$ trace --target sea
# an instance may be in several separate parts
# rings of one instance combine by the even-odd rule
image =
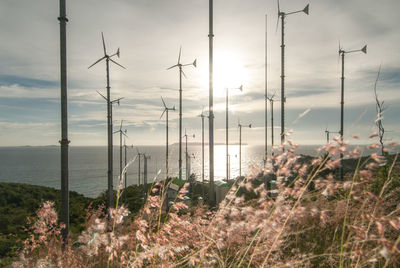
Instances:
[[[30,184],[50,187],[60,189],[60,146],[46,146],[38,147],[24,146],[22,147],[0,147],[0,181]],[[69,189],[93,198],[98,196],[107,189],[107,170],[108,164],[107,147],[78,147],[70,146],[69,151]],[[166,146],[143,146],[141,147],[126,147],[126,158],[128,163],[126,180],[128,185],[138,184],[139,178],[139,162],[138,151],[150,157],[147,161],[147,183],[165,178],[166,170]],[[264,146],[250,145],[241,145],[241,175],[254,174],[258,167],[260,170],[263,164]],[[202,181],[202,146],[198,144],[188,145],[188,162],[186,166],[185,145],[182,149],[182,178],[186,179],[186,173],[195,174],[197,180]],[[215,180],[223,180],[226,176],[226,145],[215,145],[214,152],[214,172]],[[240,156],[239,145],[229,145],[229,178],[239,177],[240,169],[239,160]],[[178,163],[179,149],[178,145],[170,145],[169,150],[169,176],[178,176]],[[120,172],[120,147],[116,145],[113,149],[113,184],[115,189],[120,182],[119,176]],[[295,153],[316,156],[318,145],[307,145],[298,148]],[[208,154],[208,146],[205,146],[204,159],[204,179],[208,180],[209,171]],[[140,156],[140,178],[143,183],[144,164],[143,156]],[[122,152],[122,166],[125,166],[125,151],[123,147]]]

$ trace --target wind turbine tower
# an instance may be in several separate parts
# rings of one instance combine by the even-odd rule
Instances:
[[[229,88],[226,88],[226,176],[227,182],[230,178],[229,173],[229,143],[228,139],[229,127],[229,119],[228,121],[229,113],[228,96]],[[241,86],[237,88],[232,88],[234,89],[238,89],[241,91],[243,91],[243,85],[241,85]]]
[[[124,98],[120,98],[110,101],[103,95],[99,92],[97,91],[98,94],[106,100],[107,104],[108,108],[109,106],[108,112],[110,120],[108,130],[113,129],[112,116],[112,105],[116,103],[116,104],[120,105],[120,101]],[[112,155],[113,149],[112,151],[113,145],[113,141],[111,138],[111,144],[110,144],[110,140],[107,141],[109,142],[108,149],[108,166],[109,170],[108,171],[108,176],[109,174],[113,175],[113,153]],[[108,178],[108,182],[107,201],[107,206],[112,207],[113,201],[113,183],[112,176],[111,175],[111,181],[109,176]],[[110,147],[111,145],[111,156],[110,153]]]
[[[106,77],[107,83],[106,87],[107,91],[107,99],[106,97],[107,105],[107,115],[108,137],[108,188],[107,209],[111,208],[113,205],[113,176],[112,157],[113,159],[112,150],[113,152],[112,145],[113,133],[112,126],[112,106],[110,90],[110,74],[109,69],[110,61],[115,64],[125,69],[125,67],[121,65],[112,59],[116,55],[119,59],[120,53],[119,47],[117,52],[111,55],[107,54],[103,33],[102,34],[102,40],[103,46],[104,56],[98,60],[88,67],[89,69],[98,63],[105,59],[106,61]]]
[[[186,180],[188,180],[190,175],[189,173],[188,175],[188,160],[189,156],[187,147],[187,143],[188,135],[186,133],[186,128],[185,130],[185,135],[183,136],[185,139],[185,150],[186,150],[185,154],[186,156],[185,158],[186,162],[185,160],[186,168]],[[195,138],[195,134],[193,134],[192,137]]]
[[[69,230],[69,188],[68,165],[69,144],[68,135],[68,131],[67,94],[67,76],[66,39],[66,24],[68,20],[66,16],[66,0],[60,0],[59,4],[60,10],[60,15],[58,18],[60,25],[60,77],[61,99],[61,138],[60,142],[61,146],[61,205],[60,220],[65,226],[62,230],[63,243],[66,243]]]
[[[145,155],[142,152],[141,154],[139,150],[136,146],[137,154],[139,159],[137,160],[139,160],[138,163],[138,185],[140,186],[141,169],[141,156]]]
[[[164,108],[162,115],[161,113],[160,120],[164,114],[165,112],[166,116],[166,179],[168,178],[169,174],[169,169],[168,160],[169,156],[168,145],[169,145],[168,141],[169,133],[168,128],[168,124],[169,116],[168,118],[169,112],[170,111],[175,111],[175,106],[171,107],[173,108],[168,108],[165,103],[165,102],[161,96],[161,98]]]
[[[273,150],[274,144],[274,118],[273,113],[274,107],[273,109],[273,104],[275,100],[274,99],[275,94],[274,93],[271,97],[267,97],[267,101],[268,99],[270,103],[271,123],[271,154],[273,157],[274,153],[274,148]]]
[[[122,126],[123,120],[121,120],[121,122],[119,130],[118,130],[112,133],[114,134],[119,133],[120,135],[120,179],[122,179],[122,174],[123,176],[122,172],[123,168],[122,167],[122,138],[123,134],[126,138],[127,137],[126,130],[124,131],[122,130]]]
[[[341,48],[339,43],[339,56],[341,56],[342,64],[341,86],[341,109],[340,132],[341,140],[343,143],[344,127],[344,77],[344,64],[345,54],[347,54],[357,52],[363,52],[365,55],[367,52],[367,45],[366,45],[362,48],[363,49],[346,51]],[[343,158],[343,153],[340,153],[341,164],[340,173],[340,178],[343,182],[344,177],[343,162],[342,164]]]
[[[182,75],[186,76],[183,71],[183,67],[192,65],[196,67],[197,60],[195,59],[193,63],[185,64],[181,64],[180,60],[181,56],[181,47],[180,49],[177,64],[170,67],[167,70],[177,67],[179,68],[179,179],[182,179]]]
[[[206,116],[202,109],[202,113],[198,116],[202,118],[202,182],[203,186],[202,189],[202,193],[203,201],[205,197],[204,190],[204,119]]]
[[[241,176],[241,155],[242,135],[241,136],[242,131],[242,127],[246,127],[251,128],[251,124],[247,125],[243,125],[238,122],[239,132],[239,179]]]
[[[305,8],[302,10],[286,13],[280,10],[279,4],[279,0],[278,1],[278,15],[277,26],[278,28],[279,18],[281,18],[281,143],[283,146],[285,139],[285,104],[286,100],[285,91],[285,73],[284,68],[285,64],[284,59],[285,61],[285,44],[284,40],[285,34],[284,30],[285,24],[285,18],[289,15],[295,14],[298,13],[303,12],[308,15],[309,15],[309,4],[307,4]]]
[[[147,198],[147,193],[148,189],[147,184],[148,183],[147,178],[148,173],[146,172],[148,171],[147,168],[147,162],[150,158],[151,160],[151,156],[144,154],[142,154],[144,159],[144,184],[145,194]]]
[[[208,34],[209,40],[209,207],[215,207],[215,198],[214,183],[214,122],[213,99],[213,40],[214,36],[213,29],[213,0],[209,0],[209,36]]]

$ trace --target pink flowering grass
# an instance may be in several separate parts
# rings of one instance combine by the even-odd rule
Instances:
[[[396,156],[373,154],[368,157],[361,157],[363,147],[349,151],[347,143],[336,140],[320,148],[318,158],[308,159],[295,154],[297,146],[290,142],[286,143],[284,151],[271,157],[262,169],[254,167],[253,174],[245,179],[237,180],[216,210],[211,210],[204,206],[188,206],[183,200],[185,195],[191,195],[188,184],[181,188],[175,201],[166,214],[162,212],[162,206],[170,180],[154,182],[148,191],[148,199],[138,213],[132,214],[122,205],[110,210],[111,220],[105,215],[101,208],[90,210],[85,229],[75,241],[69,240],[63,251],[57,219],[52,203],[46,203],[37,211],[37,218],[31,225],[31,237],[26,240],[18,261],[14,263],[14,267],[176,267],[385,267],[400,266],[400,167]],[[337,170],[341,164],[338,160],[340,153],[355,163],[351,172],[346,172],[345,181],[337,181]],[[118,199],[123,190],[119,188]],[[264,181],[268,182],[265,188]]]

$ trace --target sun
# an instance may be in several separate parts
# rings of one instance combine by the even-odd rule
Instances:
[[[219,52],[214,55],[214,66],[213,81],[214,97],[219,98],[225,96],[225,88],[239,88],[242,84],[245,88],[248,75],[247,71],[239,57],[233,53],[225,52]],[[208,88],[209,82],[208,66],[206,66],[202,71],[200,80],[203,87]],[[229,95],[235,95],[241,92],[232,91]]]

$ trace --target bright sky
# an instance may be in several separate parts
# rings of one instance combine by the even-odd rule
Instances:
[[[178,69],[165,70],[177,62],[179,47],[182,46],[182,63],[190,63],[197,57],[198,68],[185,67],[187,78],[183,80],[184,100],[184,128],[197,135],[195,141],[200,142],[201,120],[197,115],[208,108],[208,0],[84,0],[67,0],[67,16],[69,120],[69,137],[72,146],[85,145],[106,145],[106,104],[96,91],[106,94],[105,62],[88,69],[90,65],[102,56],[101,31],[104,35],[108,52],[113,54],[120,46],[121,58],[116,60],[128,69],[111,66],[111,94],[113,99],[123,97],[120,107],[114,106],[114,123],[116,131],[122,118],[129,135],[128,143],[138,145],[165,144],[165,119],[160,117],[163,109],[160,96],[164,98],[168,106],[179,105]],[[339,40],[344,50],[361,49],[364,44],[368,44],[368,54],[358,53],[346,55],[345,76],[345,135],[348,139],[353,134],[359,134],[362,142],[368,142],[367,138],[375,129],[374,120],[376,116],[373,89],[379,65],[382,69],[378,87],[379,98],[385,101],[384,123],[387,140],[397,141],[400,133],[398,116],[400,112],[400,51],[398,47],[400,41],[399,20],[400,0],[314,0],[308,1],[281,0],[280,7],[285,12],[300,10],[310,2],[310,16],[300,13],[288,16],[286,20],[286,129],[293,129],[292,139],[299,144],[322,144],[325,140],[325,129],[338,132],[340,115],[340,65],[338,61]],[[19,0],[1,0],[0,5],[0,103],[0,146],[58,144],[60,137],[59,35],[58,1],[52,0],[23,1]],[[275,92],[280,99],[280,30],[276,31],[277,2],[264,0],[215,0],[214,15],[215,90],[216,142],[225,142],[225,87],[237,87],[243,84],[243,92],[230,90],[230,140],[235,143],[238,138],[237,122],[252,123],[253,129],[243,129],[243,141],[252,144],[264,144],[264,81],[265,15],[268,14],[268,87],[271,94]],[[170,113],[170,144],[178,141],[178,111]],[[277,101],[274,106],[276,144],[279,144],[280,106]]]

